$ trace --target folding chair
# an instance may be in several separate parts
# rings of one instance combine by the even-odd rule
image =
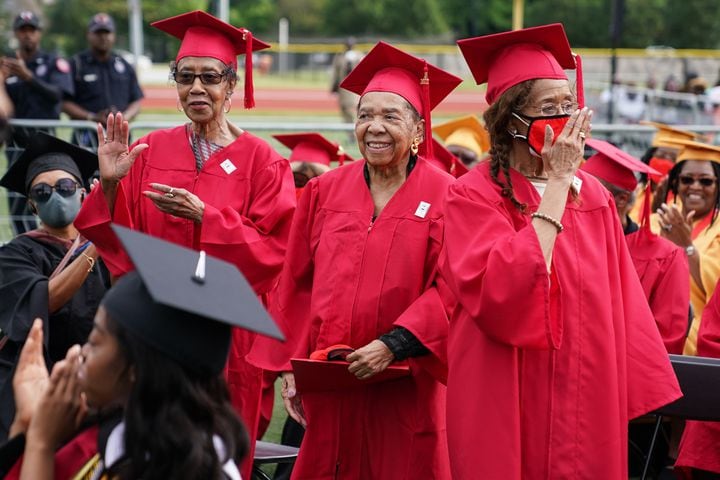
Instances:
[[[271,480],[271,477],[266,474],[261,468],[262,465],[269,464],[294,463],[299,452],[299,448],[262,441],[256,441],[252,474],[252,479],[263,480]]]
[[[655,427],[645,463],[641,479],[646,479],[657,437],[663,417],[674,417],[688,420],[711,421],[720,421],[720,359],[701,357],[694,357],[670,354],[670,359],[684,397],[653,412],[656,417]]]

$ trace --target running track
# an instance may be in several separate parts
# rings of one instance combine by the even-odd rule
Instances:
[[[333,113],[338,111],[337,99],[333,94],[321,90],[307,89],[283,89],[255,89],[255,96],[256,108],[269,111],[304,111]],[[487,107],[484,97],[484,92],[478,90],[477,92],[467,91],[453,92],[435,109],[433,113],[452,115],[479,113]],[[173,86],[145,85],[143,89],[145,96],[143,103],[144,108],[175,110],[176,106],[177,93]],[[233,97],[233,105],[242,105],[242,98],[241,93],[236,93]]]

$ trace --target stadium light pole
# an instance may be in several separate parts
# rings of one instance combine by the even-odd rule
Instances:
[[[523,28],[524,18],[524,0],[513,0],[512,25],[512,30],[519,30]]]
[[[144,50],[143,43],[142,15],[141,0],[128,0],[129,20],[129,28],[131,45],[131,49],[133,56],[133,64],[137,69],[138,61]]]
[[[217,0],[217,17],[223,21],[229,24],[229,0]]]
[[[613,0],[611,15],[612,15],[610,28],[611,44],[611,51],[610,80],[608,110],[608,123],[612,124],[614,120],[615,100],[614,96],[615,88],[615,80],[617,72],[617,50],[622,36],[622,32],[624,12],[624,0]]]

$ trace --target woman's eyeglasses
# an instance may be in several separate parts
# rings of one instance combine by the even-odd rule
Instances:
[[[198,74],[186,71],[175,71],[171,73],[171,77],[177,84],[190,85],[194,83],[195,79],[199,77],[202,84],[205,85],[216,85],[221,83],[223,79],[227,74],[226,72],[221,73],[213,72],[205,72]]]
[[[693,185],[696,181],[703,187],[711,187],[717,183],[717,179],[709,177],[695,177],[687,175],[683,175],[679,177],[680,183],[687,186]]]
[[[542,105],[538,107],[530,107],[539,112],[543,116],[570,115],[574,113],[578,108],[578,104],[573,102],[566,102],[559,105],[555,104],[547,103]]]
[[[42,203],[48,201],[54,190],[62,197],[70,197],[74,195],[80,185],[74,180],[67,178],[63,178],[58,180],[54,186],[52,186],[46,183],[39,183],[30,188],[29,195],[30,199],[36,202]]]

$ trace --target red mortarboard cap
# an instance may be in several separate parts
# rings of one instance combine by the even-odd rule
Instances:
[[[384,42],[379,42],[373,48],[343,81],[339,86],[360,95],[370,92],[387,92],[399,95],[409,102],[425,120],[425,140],[423,144],[426,154],[430,155],[431,123],[431,111],[453,90],[461,83],[461,79],[429,63],[425,60],[406,53]]]
[[[255,38],[249,30],[232,26],[203,11],[195,11],[153,22],[152,26],[182,40],[180,48],[176,57],[176,62],[187,56],[215,58],[237,69],[237,55],[245,53],[245,107],[251,109],[254,105],[252,79],[252,51],[267,49],[270,45]]]
[[[453,177],[458,178],[470,170],[462,163],[462,161],[453,154],[448,149],[435,139],[433,137],[432,142],[433,142],[432,157],[428,157],[428,161],[445,172],[450,173]]]
[[[360,380],[353,374],[348,371],[349,363],[344,361],[333,361],[302,359],[293,358],[291,362],[298,392],[336,391],[360,387],[369,384],[399,379],[410,375],[409,365],[395,364],[391,365],[381,372],[365,380]]]
[[[598,152],[589,158],[582,166],[581,169],[609,183],[629,191],[634,191],[638,182],[633,172],[652,174],[659,173],[638,159],[607,142],[602,140],[588,138],[585,143]]]
[[[329,166],[331,162],[336,161],[341,165],[346,161],[353,161],[352,157],[346,154],[341,146],[337,143],[329,140],[323,136],[317,133],[299,133],[295,134],[283,134],[273,135],[274,138],[284,145],[292,150],[288,161],[309,162],[318,163]]]
[[[578,101],[583,107],[581,69],[575,60],[562,24],[558,23],[460,40],[457,43],[478,85],[487,83],[486,101],[491,105],[497,98],[509,88],[524,81],[534,79],[568,79],[563,69],[574,69],[578,67],[577,81],[578,87]]]

